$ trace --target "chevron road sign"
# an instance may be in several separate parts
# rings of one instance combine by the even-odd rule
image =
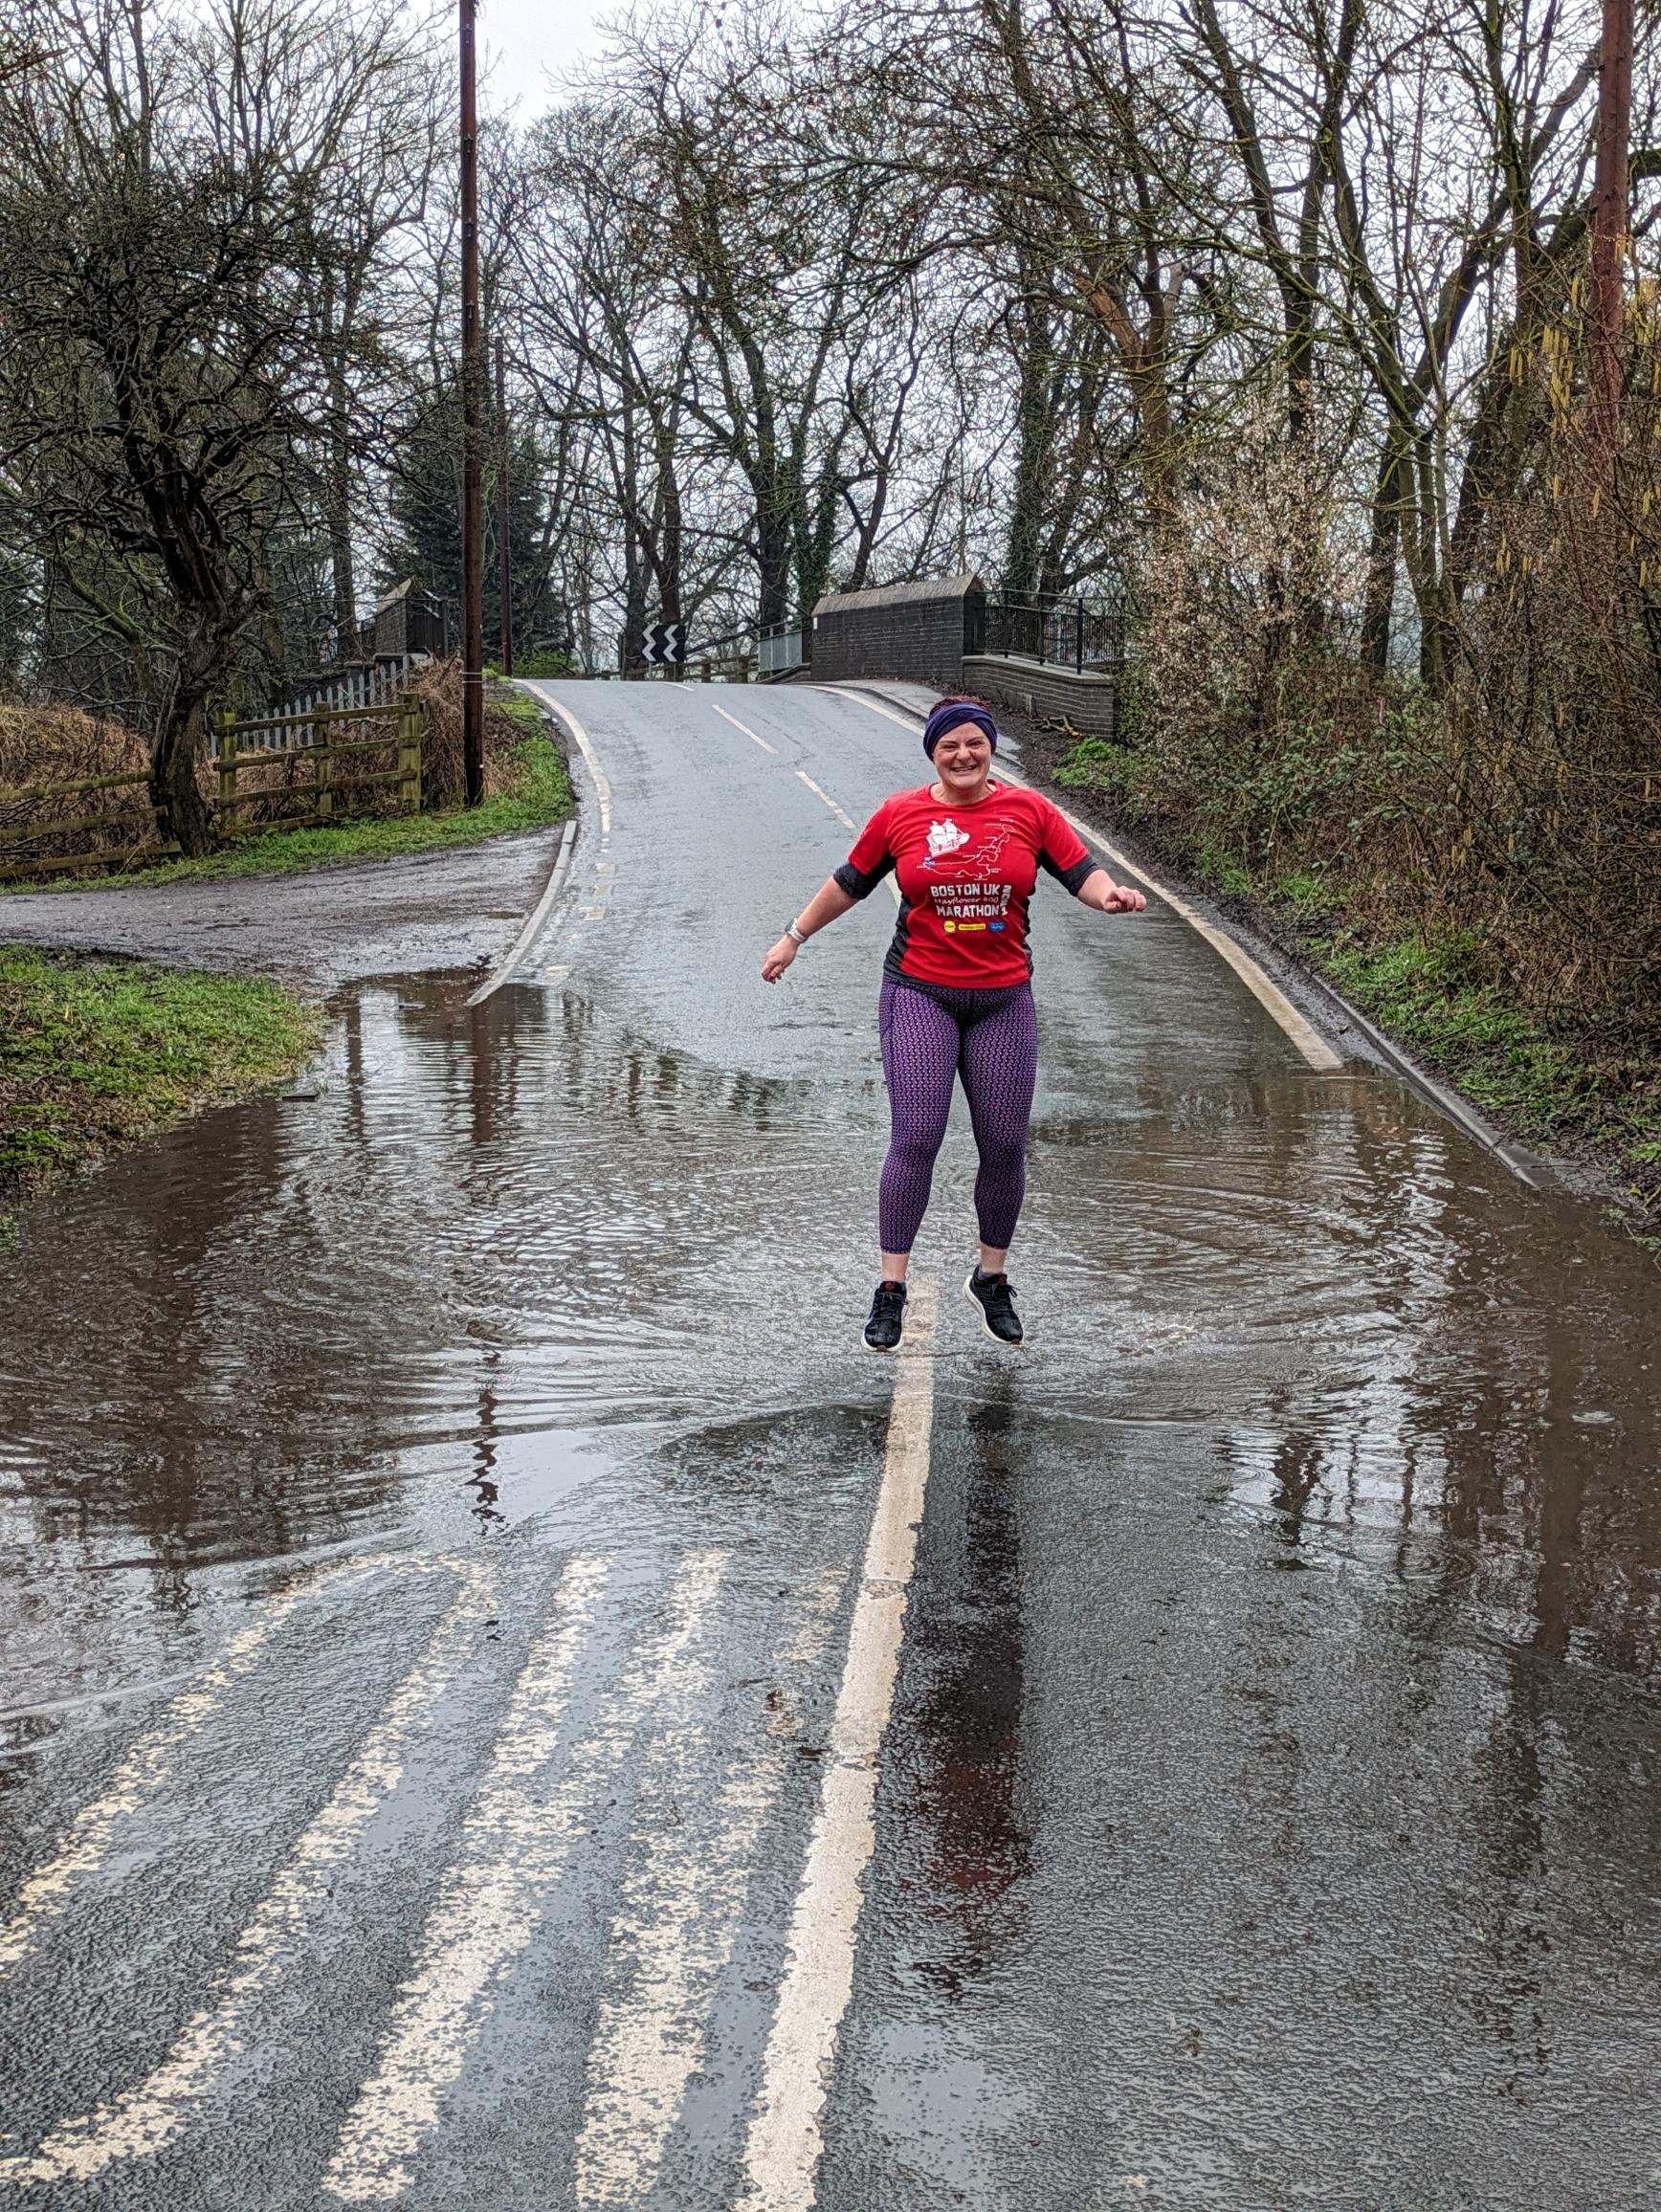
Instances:
[[[684,624],[660,624],[653,625],[646,632],[645,658],[648,665],[677,665],[683,663],[686,656],[687,630]]]

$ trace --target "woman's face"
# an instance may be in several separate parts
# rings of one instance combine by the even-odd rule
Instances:
[[[933,758],[936,774],[943,788],[949,792],[969,792],[977,788],[986,778],[993,756],[993,748],[988,739],[975,724],[965,722],[950,727],[937,741]]]

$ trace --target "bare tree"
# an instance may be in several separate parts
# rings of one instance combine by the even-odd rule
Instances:
[[[36,59],[0,85],[0,251],[7,272],[7,314],[0,327],[0,467],[28,534],[91,622],[128,653],[153,715],[152,799],[167,830],[187,852],[203,850],[212,833],[194,773],[209,701],[222,692],[269,607],[282,533],[308,530],[318,506],[317,455],[328,448],[331,371],[319,355],[319,298],[363,282],[363,253],[342,250],[340,163],[409,37],[391,10],[297,9],[269,0],[152,18],[141,5],[86,11],[37,0],[28,22]],[[338,322],[329,341],[338,373],[347,346]]]

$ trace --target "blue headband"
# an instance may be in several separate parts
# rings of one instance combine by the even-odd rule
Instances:
[[[941,702],[929,715],[923,737],[923,748],[932,762],[937,744],[948,730],[965,723],[971,724],[986,736],[995,754],[998,741],[996,726],[989,713],[976,702],[957,699]]]

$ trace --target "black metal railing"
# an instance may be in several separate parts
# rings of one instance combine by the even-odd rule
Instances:
[[[1121,608],[1055,596],[1018,594],[999,591],[968,603],[964,653],[1020,658],[1091,674],[1117,674],[1123,664],[1124,620]]]

